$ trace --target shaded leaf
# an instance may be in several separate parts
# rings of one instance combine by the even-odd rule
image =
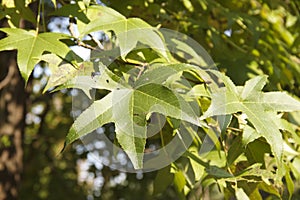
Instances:
[[[156,195],[160,193],[163,193],[167,188],[167,187],[171,185],[174,179],[174,174],[172,173],[170,173],[170,166],[168,166],[164,168],[159,170],[157,173],[153,183],[154,185],[153,194]]]
[[[44,92],[53,87],[60,86],[54,91],[66,88],[75,88],[83,90],[90,99],[90,92],[89,92],[92,88],[109,90],[110,91],[117,88],[124,88],[126,85],[119,77],[114,74],[105,66],[101,62],[95,63],[87,62],[79,63],[79,67],[77,70],[72,64],[66,63],[59,57],[54,54],[46,54],[41,57],[41,60],[46,61],[51,71],[50,77],[44,89]]]
[[[236,159],[243,153],[245,149],[242,142],[242,138],[239,136],[237,136],[232,142],[232,144],[229,149],[228,152],[227,161],[227,165],[230,166],[231,166]]]
[[[265,141],[258,139],[248,144],[247,145],[245,152],[246,158],[247,156],[248,161],[250,164],[259,163],[264,163],[264,157],[265,153],[270,153],[270,146]]]
[[[198,155],[195,155],[195,154],[188,151],[185,152],[185,156],[186,156],[193,160],[199,164],[205,167],[205,171],[210,175],[215,178],[228,178],[233,177],[233,175],[229,173],[225,170],[217,166],[211,165],[207,162],[203,161]]]
[[[266,182],[261,182],[258,186],[259,189],[264,191],[270,194],[272,194],[278,197],[280,198],[278,199],[281,199],[281,195],[275,187],[274,185],[265,183]]]
[[[75,17],[77,18],[84,23],[89,23],[90,21],[87,17],[86,15],[79,5],[75,3],[76,4],[67,4],[58,9],[51,13],[51,15],[56,16]]]

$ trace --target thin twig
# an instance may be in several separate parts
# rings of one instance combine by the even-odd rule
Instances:
[[[145,63],[140,66],[134,66],[140,70],[137,76],[137,79],[139,79],[139,78],[145,70],[145,69],[148,65]]]
[[[41,12],[41,8],[42,2],[41,4],[42,0],[39,0],[38,11],[37,18],[36,31],[36,35],[38,35],[39,31],[40,18]]]
[[[88,34],[91,38],[97,45],[101,50],[104,50],[104,47],[99,40],[95,38],[92,34]]]
[[[76,19],[74,18],[70,18],[69,23],[69,30],[71,34],[71,35],[75,40],[78,46],[79,46],[89,49],[93,50],[97,50],[96,48],[81,41],[80,40],[75,32],[75,28],[74,26],[76,23]],[[95,38],[94,38],[89,34],[90,36],[99,47],[102,51],[103,49],[103,48],[102,44],[98,41],[98,43],[97,43]],[[102,50],[101,48],[102,45]]]
[[[239,132],[243,132],[243,130],[237,128],[231,127],[227,127],[227,131],[228,130]]]
[[[83,42],[78,40],[77,43],[77,45],[91,50],[100,50],[96,48]]]
[[[43,12],[42,19],[43,27],[43,31],[46,32],[46,28],[45,15],[45,2],[46,1],[42,0],[43,4],[42,2],[42,14]]]
[[[72,37],[77,38],[77,34],[76,36],[74,25],[76,24],[76,19],[72,17],[70,17],[69,20],[69,30],[71,34]]]

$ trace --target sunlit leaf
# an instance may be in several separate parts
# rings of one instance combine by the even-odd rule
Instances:
[[[274,120],[274,112],[287,112],[300,110],[300,102],[283,92],[271,92],[265,93],[261,92],[262,87],[266,84],[267,76],[259,76],[247,81],[243,89],[240,94],[238,89],[229,78],[221,74],[220,76],[224,82],[226,87],[220,88],[218,92],[211,94],[212,100],[211,105],[202,117],[205,118],[216,115],[232,114],[233,113],[242,112],[246,114],[249,120],[253,125],[260,136],[264,137],[270,145],[278,163],[281,163],[283,150],[283,140],[279,128]]]
[[[18,50],[17,60],[20,72],[25,80],[27,81],[34,67],[38,62],[41,55],[45,52],[51,52],[67,60],[74,60],[76,57],[68,47],[63,43],[58,40],[70,38],[69,36],[64,34],[58,33],[44,33],[38,34],[34,31],[28,31],[21,29],[17,29],[1,28],[0,31],[5,32],[8,36],[0,41],[0,51],[7,50]]]
[[[102,6],[91,6],[87,8],[86,15],[90,21],[88,24],[78,23],[78,27],[81,37],[92,32],[101,31],[114,31],[118,40],[121,52],[121,56],[124,57],[140,42],[150,46],[152,48],[168,59],[165,45],[162,39],[158,33],[156,29],[151,26],[144,21],[138,18],[130,18],[128,19],[116,11],[108,7]]]
[[[132,162],[135,168],[141,168],[146,139],[146,115],[149,113],[155,112],[178,119],[186,121],[196,125],[200,126],[197,115],[190,106],[180,96],[176,96],[171,90],[161,85],[150,83],[134,89],[118,89],[114,90],[104,98],[95,102],[79,116],[72,126],[68,135],[66,143],[68,144],[81,137],[87,134],[106,123],[110,122],[114,122],[116,127],[116,135],[119,143],[128,155]]]
[[[236,195],[237,200],[250,200],[248,196],[244,191],[242,188],[237,188],[236,191],[235,195]]]
[[[289,200],[291,199],[294,192],[294,183],[290,174],[290,170],[288,165],[286,165],[286,171],[285,178],[286,182],[289,195]]]

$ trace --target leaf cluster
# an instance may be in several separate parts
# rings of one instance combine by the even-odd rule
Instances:
[[[208,188],[217,188],[221,196],[229,200],[233,195],[238,199],[263,199],[262,191],[275,198],[287,197],[291,199],[294,192],[294,182],[300,180],[299,162],[300,158],[299,113],[293,112],[300,110],[300,101],[286,92],[267,92],[263,90],[268,77],[262,74],[247,80],[243,86],[238,86],[226,75],[211,67],[209,62],[192,47],[179,40],[172,41],[178,49],[170,49],[168,38],[159,28],[152,26],[140,18],[128,18],[111,8],[79,1],[74,4],[65,4],[50,15],[70,17],[70,28],[76,26],[71,20],[76,20],[78,34],[74,34],[74,30],[70,30],[70,35],[36,30],[25,30],[14,27],[0,29],[8,36],[0,40],[0,51],[9,50],[18,50],[17,61],[22,77],[27,81],[36,65],[42,61],[48,64],[51,74],[44,91],[74,88],[82,90],[92,103],[78,117],[70,128],[65,141],[66,146],[78,139],[87,137],[105,125],[111,125],[114,129],[113,144],[126,153],[129,165],[135,170],[158,166],[155,160],[146,161],[146,153],[160,149],[168,149],[173,140],[181,141],[184,147],[183,152],[164,152],[167,159],[166,166],[158,171],[154,184],[154,195],[158,195],[171,185],[175,189],[180,199],[193,198],[204,198],[204,192],[196,192],[199,188],[203,191]],[[267,4],[253,5],[252,10],[261,9],[261,14],[273,27],[266,30],[263,23],[258,26],[259,31],[254,30],[255,34],[271,31],[281,35],[280,40],[254,38],[258,43],[258,49],[251,48],[251,60],[257,64],[262,63],[258,54],[266,53],[260,45],[279,45],[283,41],[287,44],[279,52],[285,52],[287,56],[274,61],[274,65],[282,61],[291,65],[290,70],[286,71],[278,66],[263,68],[265,72],[274,69],[293,77],[292,72],[299,73],[296,69],[298,65],[287,60],[295,57],[297,36],[290,34],[296,21],[289,15],[290,28],[286,29],[278,17],[283,8],[279,7],[273,14]],[[229,28],[233,33],[226,41],[243,53],[251,44],[236,44],[236,35],[240,34],[244,37],[248,36],[247,29],[254,28],[255,16],[231,16],[223,4],[212,1],[199,1],[201,8],[205,13],[211,10],[212,14],[205,16],[215,28],[208,30],[210,35],[219,34],[211,38],[208,44],[217,45],[225,30],[223,20],[235,19]],[[194,21],[195,1],[183,0],[183,5],[192,17],[184,20],[182,13],[172,14],[188,30],[192,29],[188,23],[194,23],[198,26],[204,26]],[[90,61],[85,61],[69,47],[71,43],[91,50]],[[22,6],[12,5],[13,10],[24,8],[24,18],[35,23],[26,5]],[[223,53],[225,58],[231,53],[220,49],[212,49],[211,54]],[[98,39],[94,37],[101,30],[106,39]],[[281,85],[290,85],[289,80],[281,80]],[[244,54],[233,54],[238,60]],[[159,134],[149,136],[150,131],[159,132]],[[8,4],[2,4],[5,12],[9,13],[5,10]],[[222,63],[224,59],[221,55],[218,61]],[[216,16],[221,16],[220,20],[216,20]],[[245,32],[240,33],[240,26]],[[275,16],[268,17],[270,13]]]

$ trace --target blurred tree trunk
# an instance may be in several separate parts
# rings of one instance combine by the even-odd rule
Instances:
[[[21,178],[21,174],[23,166],[23,136],[25,124],[25,104],[26,98],[24,85],[24,81],[19,72],[16,61],[16,52],[14,51],[0,52],[0,199],[7,199],[12,200],[17,199],[19,186]],[[6,23],[4,21],[0,21],[0,27],[5,27]],[[0,39],[4,37],[4,35],[0,35]]]

